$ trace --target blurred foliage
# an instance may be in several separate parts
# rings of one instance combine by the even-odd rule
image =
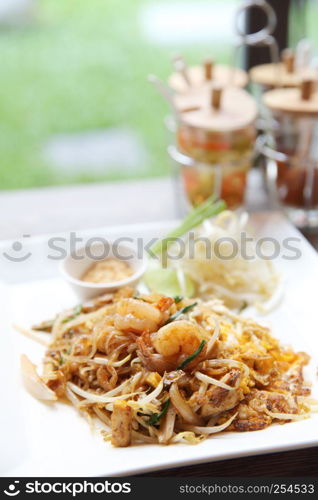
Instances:
[[[143,6],[156,2],[148,0],[38,0],[35,20],[23,28],[0,28],[1,67],[0,72],[0,188],[17,188],[76,182],[102,180],[91,174],[87,165],[87,175],[68,178],[59,174],[46,165],[43,158],[43,146],[51,135],[58,133],[84,131],[123,125],[132,127],[141,137],[149,154],[148,176],[158,176],[168,174],[169,162],[166,155],[167,136],[162,122],[168,108],[146,79],[147,73],[154,73],[165,79],[170,69],[170,55],[179,50],[192,62],[202,59],[209,53],[209,46],[172,47],[153,45],[144,38],[140,28],[140,13]],[[218,60],[229,60],[230,47],[216,47]],[[102,179],[127,178],[127,171],[105,174]],[[180,2],[180,9],[188,1],[184,0]],[[133,170],[130,177],[137,177]]]

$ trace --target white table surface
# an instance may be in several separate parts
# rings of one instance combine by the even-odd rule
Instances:
[[[166,178],[69,186],[9,191],[0,191],[0,240],[18,239],[25,235],[35,236],[43,234],[86,229],[112,225],[172,220],[181,216],[181,194],[176,188],[174,179]],[[257,171],[251,171],[247,195],[247,206],[251,211],[267,209],[267,202],[260,175]]]

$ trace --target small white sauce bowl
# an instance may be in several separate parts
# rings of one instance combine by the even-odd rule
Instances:
[[[68,255],[60,264],[60,271],[63,277],[68,283],[80,300],[88,300],[108,292],[112,292],[126,286],[135,286],[144,273],[147,267],[147,262],[146,258],[138,258],[136,250],[126,245],[118,244],[115,249],[111,242],[107,242],[108,251],[106,256],[104,255],[105,249],[105,243],[101,242],[95,242],[90,245],[82,247],[76,251],[76,255]],[[81,278],[93,264],[109,258],[113,258],[127,262],[133,268],[133,274],[123,280],[106,283],[93,283],[82,281]]]

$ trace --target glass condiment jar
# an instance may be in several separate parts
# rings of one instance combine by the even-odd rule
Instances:
[[[255,138],[256,134],[255,123],[257,112],[257,107],[255,101],[246,91],[236,88],[223,88],[214,86],[201,93],[184,96],[176,96],[174,101],[177,111],[176,147],[169,149],[171,155],[178,165],[183,185],[188,201],[193,205],[200,203],[214,193],[218,197],[224,199],[230,208],[237,208],[243,204],[248,171],[252,165]]]
[[[318,94],[314,89],[314,81],[305,79],[297,89],[277,89],[266,92],[263,97],[263,103],[271,113],[270,126],[262,138],[262,151],[265,157],[266,163],[268,188],[272,196],[272,203],[279,203],[293,222],[300,227],[318,227]]]
[[[196,160],[182,153],[174,146],[169,146],[168,151],[171,158],[177,167],[177,174],[180,179],[182,189],[186,196],[186,202],[192,206],[195,206],[201,203],[213,194],[218,198],[225,200],[229,208],[234,209],[243,205],[244,201],[247,177],[252,161],[252,155],[244,161],[236,160],[229,161],[217,164],[205,163]]]

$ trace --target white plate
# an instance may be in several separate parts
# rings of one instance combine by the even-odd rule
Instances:
[[[152,445],[135,446],[125,449],[114,449],[102,439],[98,431],[92,433],[86,421],[72,408],[60,403],[50,406],[39,402],[26,393],[21,383],[19,373],[19,354],[26,353],[35,363],[39,363],[44,349],[14,331],[9,325],[13,322],[26,326],[36,321],[47,318],[64,307],[74,303],[74,297],[65,283],[58,278],[49,279],[56,271],[56,262],[47,261],[47,239],[40,238],[30,241],[25,250],[33,253],[29,262],[19,266],[6,265],[7,275],[12,283],[0,286],[1,316],[0,336],[1,370],[0,398],[1,404],[1,442],[0,472],[6,476],[73,476],[124,475],[197,463],[318,445],[317,425],[318,415],[314,415],[308,420],[281,425],[274,425],[264,430],[251,433],[228,433],[215,436],[195,446],[182,444],[166,446]],[[310,379],[315,380],[318,330],[316,322],[318,262],[316,252],[292,226],[278,214],[261,214],[252,217],[252,226],[259,237],[266,236],[276,237],[281,243],[284,238],[297,238],[296,246],[302,251],[301,259],[290,261],[280,257],[275,264],[286,278],[286,292],[281,306],[269,315],[258,320],[272,325],[274,334],[285,343],[291,344],[295,349],[309,352],[313,357],[309,371]],[[83,234],[85,238],[101,233],[108,238],[125,235],[143,236],[147,238],[165,233],[173,224],[159,224],[112,228]],[[1,252],[10,249],[11,242],[0,245]],[[6,263],[3,259],[0,264],[3,269]],[[317,397],[317,387],[313,392]]]

